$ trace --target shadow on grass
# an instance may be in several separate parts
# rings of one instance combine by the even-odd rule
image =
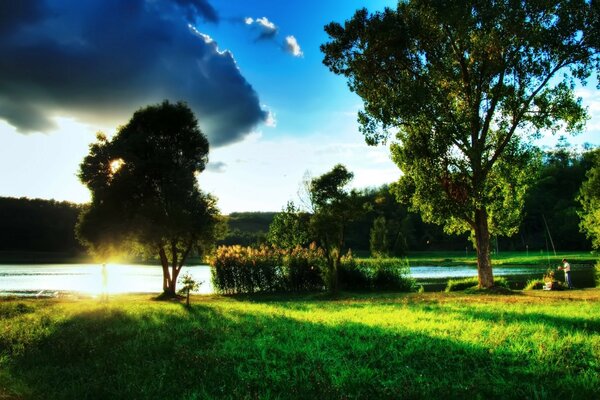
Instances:
[[[193,305],[187,312],[165,305],[165,309],[157,308],[139,313],[107,308],[80,313],[54,326],[43,339],[29,344],[26,351],[11,361],[11,374],[19,376],[30,389],[33,398],[56,399],[184,399],[224,398],[229,399],[260,398],[302,399],[379,398],[547,398],[571,397],[575,392],[582,398],[591,397],[599,387],[598,378],[591,382],[572,379],[568,388],[561,379],[565,374],[560,365],[540,365],[535,358],[524,358],[509,352],[497,352],[472,344],[399,329],[389,330],[357,323],[342,322],[335,325],[303,321],[278,315],[225,310],[205,305]]]

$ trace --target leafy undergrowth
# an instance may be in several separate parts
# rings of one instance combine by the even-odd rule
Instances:
[[[261,398],[265,399],[492,398],[599,398],[600,381],[600,289],[567,292],[529,292],[504,296],[456,293],[392,294],[343,294],[334,299],[319,295],[286,296],[194,297],[191,310],[175,302],[158,302],[143,296],[115,297],[106,304],[91,300],[13,300],[0,302],[0,398],[47,399],[204,399],[209,398],[240,399]]]

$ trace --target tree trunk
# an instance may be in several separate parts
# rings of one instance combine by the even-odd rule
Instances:
[[[163,272],[163,293],[165,296],[174,297],[176,293],[175,290],[175,282],[176,282],[173,278],[173,274],[170,273],[169,266],[169,262],[166,253],[162,247],[159,250],[160,259]]]
[[[490,254],[490,237],[488,223],[488,215],[486,209],[476,210],[475,217],[475,232],[477,256],[478,278],[480,288],[489,288],[493,287],[494,283]]]
[[[169,264],[167,256],[162,246],[159,250],[159,254],[163,273],[163,294],[171,294],[171,286],[169,268]]]

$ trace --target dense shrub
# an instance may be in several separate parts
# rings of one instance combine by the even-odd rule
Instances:
[[[322,290],[325,286],[326,261],[323,251],[312,244],[309,248],[298,247],[291,251],[285,251],[272,247],[263,246],[258,248],[235,246],[220,246],[211,261],[213,286],[217,292],[228,294],[261,292]],[[375,289],[409,291],[415,291],[417,287],[415,281],[410,275],[408,264],[400,259],[355,259],[350,254],[343,257],[338,270],[339,287],[349,290],[371,290]]]
[[[383,259],[379,258],[367,259],[355,259],[351,255],[343,257],[339,270],[339,278],[340,286],[345,289],[356,290],[367,290],[376,289],[406,291],[417,291],[417,286],[415,281],[410,275],[410,270],[407,262],[400,259]]]
[[[230,294],[235,293],[253,293],[259,291],[274,291],[279,289],[282,285],[281,261],[282,257],[281,252],[266,246],[262,246],[258,248],[245,247],[237,246],[222,246],[218,247],[214,256],[211,260],[213,285],[218,292]]]
[[[289,252],[272,247],[262,246],[258,248],[235,246],[220,246],[211,260],[213,286],[217,292],[229,294],[263,292],[313,290],[323,288],[321,274],[324,258],[321,250],[313,247],[307,249],[297,248]]]
[[[286,289],[292,291],[315,290],[324,288],[323,273],[325,260],[323,252],[313,244],[308,248],[297,247],[283,257],[283,271],[285,278]]]
[[[599,287],[600,289],[600,261],[596,264],[595,269],[595,277],[596,287]]]
[[[458,291],[462,291],[468,289],[478,286],[479,282],[477,277],[468,277],[470,278],[456,279],[452,279],[448,281],[445,291],[448,292]],[[497,287],[509,288],[508,281],[503,277],[494,277],[494,286]]]

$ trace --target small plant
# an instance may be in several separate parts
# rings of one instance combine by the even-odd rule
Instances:
[[[199,282],[193,279],[189,273],[185,273],[181,278],[179,283],[183,286],[180,290],[180,294],[186,294],[186,306],[190,308],[190,292],[198,291],[200,286],[204,282]]]
[[[545,282],[543,280],[537,279],[531,279],[533,280],[529,280],[524,288],[524,290],[541,290],[545,286]]]
[[[550,282],[554,282],[556,281],[555,277],[555,273],[554,270],[550,269],[548,269],[543,278],[544,282],[548,283]]]
[[[562,288],[562,284],[556,279],[554,270],[549,268],[546,273],[545,273],[543,278],[544,284],[544,289],[547,290],[561,290]]]

